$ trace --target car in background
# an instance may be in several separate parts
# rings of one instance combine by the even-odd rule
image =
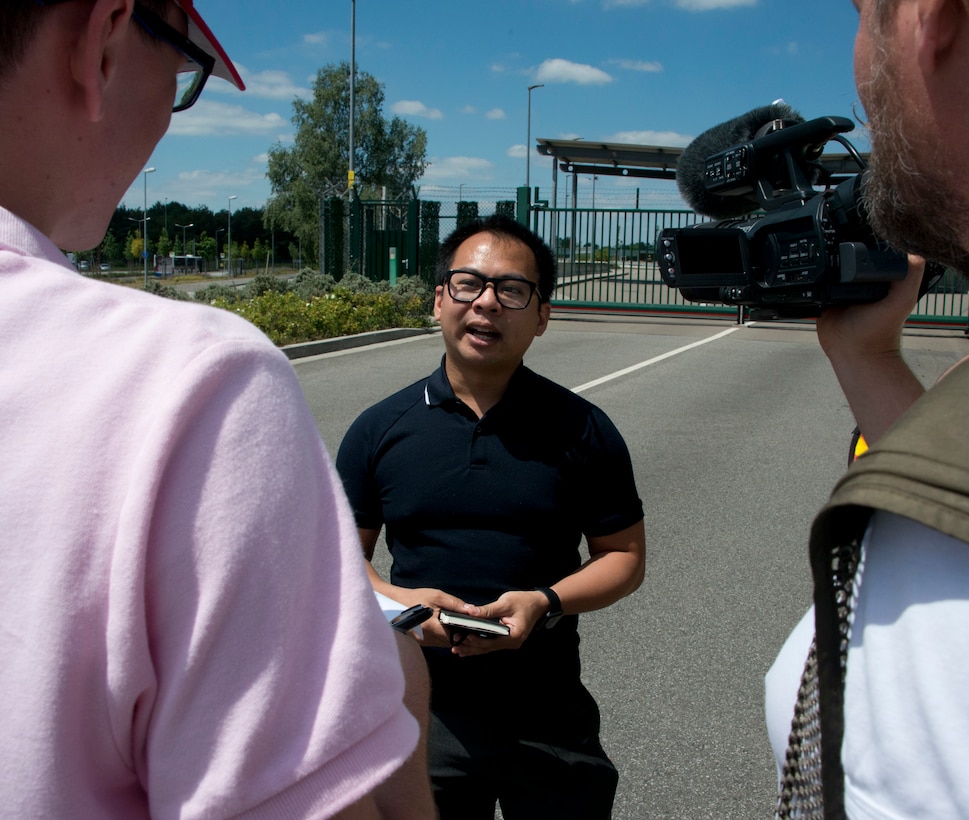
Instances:
[[[103,271],[110,271],[112,266],[108,263],[101,263],[100,266],[100,270]]]

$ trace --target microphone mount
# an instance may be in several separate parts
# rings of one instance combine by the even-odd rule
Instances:
[[[854,124],[845,117],[827,116],[793,124],[788,120],[775,120],[765,126],[753,140],[711,155],[706,159],[703,174],[703,184],[707,191],[718,196],[745,198],[750,204],[749,212],[760,208],[770,210],[794,203],[801,203],[816,195],[814,188],[824,171],[818,162],[826,142],[840,134],[853,130]]]

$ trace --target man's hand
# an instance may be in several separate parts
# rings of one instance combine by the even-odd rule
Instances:
[[[420,625],[422,636],[418,641],[422,646],[450,647],[451,643],[448,632],[438,619],[438,615],[441,609],[460,612],[465,612],[468,605],[460,598],[435,588],[420,588],[414,589],[392,585],[381,580],[378,587],[375,583],[374,588],[381,593],[409,607],[417,604],[421,604],[434,608],[434,614]],[[371,576],[372,583],[377,574]]]
[[[496,601],[480,606],[466,604],[461,611],[473,616],[502,622],[510,627],[511,631],[509,637],[484,638],[474,635],[469,635],[458,645],[452,647],[452,652],[461,657],[468,657],[506,649],[516,649],[520,647],[535,626],[548,610],[549,603],[543,592],[534,591],[511,591],[503,593]]]
[[[909,274],[905,279],[893,282],[886,297],[879,302],[825,310],[817,320],[817,332],[822,348],[828,357],[861,431],[869,445],[873,445],[924,392],[922,385],[905,363],[901,351],[902,329],[917,300],[925,263],[920,257],[909,256]]]
[[[909,255],[909,272],[904,279],[893,281],[886,296],[878,302],[825,309],[817,319],[817,332],[822,348],[830,358],[856,356],[880,356],[896,354],[900,349],[902,328],[918,300],[918,293],[924,274],[925,260],[920,257]]]

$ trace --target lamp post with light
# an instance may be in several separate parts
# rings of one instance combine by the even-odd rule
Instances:
[[[531,154],[530,137],[531,109],[531,93],[534,89],[544,87],[544,84],[528,85],[527,131],[526,146],[526,186],[529,190],[529,203],[531,200],[530,175],[530,152]]]
[[[216,255],[216,259],[217,271],[221,269],[219,249],[218,239],[220,233],[225,232],[225,228],[218,228],[215,233]]]
[[[232,276],[231,257],[231,202],[238,196],[232,195],[228,197],[228,220],[227,243],[227,270],[230,277]]]
[[[144,180],[144,195],[143,208],[144,230],[143,237],[144,241],[143,246],[144,272],[144,285],[147,289],[148,277],[148,248],[147,225],[148,218],[147,215],[147,175],[156,171],[155,167],[150,167],[143,170]]]
[[[188,228],[194,227],[194,223],[190,223],[186,225],[176,224],[175,227],[183,229],[183,238],[182,255],[187,257],[187,245],[186,232]]]

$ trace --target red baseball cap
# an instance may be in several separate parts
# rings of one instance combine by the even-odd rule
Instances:
[[[189,28],[188,37],[191,41],[214,57],[216,62],[212,74],[228,81],[241,90],[245,90],[245,85],[234,65],[217,39],[194,6],[194,0],[173,0],[187,15]]]

